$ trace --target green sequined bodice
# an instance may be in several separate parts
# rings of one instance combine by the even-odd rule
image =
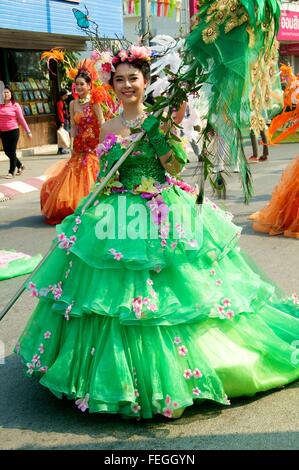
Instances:
[[[119,170],[119,177],[120,181],[126,189],[133,189],[135,186],[140,184],[142,177],[151,178],[161,183],[165,183],[165,170],[162,166],[159,159],[156,156],[153,148],[145,139],[140,143],[136,145],[136,149],[127,158],[121,166]]]

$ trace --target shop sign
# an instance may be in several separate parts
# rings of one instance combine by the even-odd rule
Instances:
[[[279,49],[280,55],[290,55],[299,56],[299,44],[281,44]]]
[[[299,41],[299,12],[285,10],[281,10],[280,23],[280,27],[277,38],[280,41]]]

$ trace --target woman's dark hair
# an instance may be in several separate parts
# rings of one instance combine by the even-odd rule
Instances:
[[[124,63],[129,65],[140,70],[145,80],[149,81],[150,79],[150,65],[148,61],[144,60],[139,60],[137,59],[130,62],[131,61],[126,60],[122,62],[115,64],[114,65],[115,71],[118,66],[119,65]],[[116,72],[111,72],[111,77],[109,81],[109,85],[113,85],[113,81],[114,73]]]
[[[15,103],[14,93],[13,92],[10,86],[6,85],[5,85],[3,90],[4,90],[6,89],[10,91],[11,95],[11,102],[14,103]]]
[[[89,73],[87,71],[79,70],[75,78],[75,80],[78,78],[82,78],[89,84],[91,84],[91,77]]]
[[[68,92],[66,89],[61,89],[59,93],[59,97],[61,97],[69,93]]]

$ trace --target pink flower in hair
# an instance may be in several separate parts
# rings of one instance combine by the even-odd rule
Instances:
[[[136,46],[132,45],[129,50],[129,52],[134,59],[147,60],[151,59],[150,58],[151,52],[147,47],[141,46]]]
[[[97,61],[101,56],[101,54],[96,50],[94,50],[91,54],[91,59],[95,61]]]
[[[121,50],[120,52],[119,50],[118,56],[121,60],[123,63],[128,57],[127,51],[123,50]]]

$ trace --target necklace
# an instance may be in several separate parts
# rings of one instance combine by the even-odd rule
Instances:
[[[90,96],[89,94],[87,95],[86,96],[82,98],[78,98],[78,102],[83,105],[89,102],[90,100]]]
[[[131,120],[128,120],[124,118],[124,115],[123,110],[120,114],[121,119],[122,123],[125,127],[132,128],[137,128],[142,122],[146,114],[144,111],[135,118]]]

